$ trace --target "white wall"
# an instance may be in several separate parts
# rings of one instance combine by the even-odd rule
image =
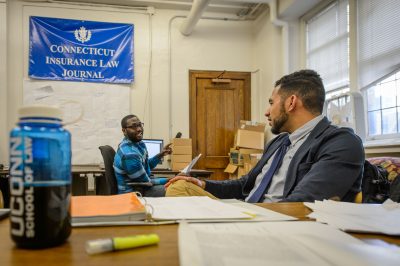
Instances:
[[[171,55],[172,61],[172,115],[172,132],[175,133],[181,131],[185,136],[189,136],[189,81],[188,70],[194,70],[241,71],[252,72],[252,56],[253,40],[251,32],[251,22],[226,21],[204,20],[200,20],[192,34],[188,37],[181,35],[178,29],[183,19],[175,19],[172,24],[172,51]]]
[[[282,55],[283,51],[282,38],[282,28],[274,26],[273,24],[269,22],[269,16],[266,12],[254,22],[253,32],[254,36],[253,61],[254,68],[258,68],[260,70],[255,76],[258,80],[255,79],[251,81],[256,84],[259,79],[259,88],[255,91],[256,95],[253,104],[258,104],[258,110],[254,110],[254,116],[258,121],[265,122],[266,119],[264,114],[268,105],[268,101],[273,89],[275,81],[283,75],[283,66]],[[266,132],[266,138],[270,139],[272,136],[269,129],[269,125],[267,125]]]
[[[28,19],[29,15],[128,23],[135,23],[135,81],[130,88],[131,92],[130,105],[131,112],[138,115],[145,124],[145,137],[162,138],[167,141],[179,131],[185,136],[189,136],[189,89],[188,70],[226,70],[255,72],[252,76],[252,116],[254,120],[265,121],[264,112],[274,81],[282,75],[281,29],[270,24],[268,14],[253,22],[249,21],[200,20],[191,35],[187,37],[180,34],[179,29],[182,19],[174,16],[187,14],[187,11],[157,10],[150,20],[148,14],[140,14],[128,9],[77,6],[63,4],[10,1],[7,13],[8,20],[7,31],[13,33],[8,36],[8,48],[7,97],[7,121],[0,121],[0,132],[7,135],[17,119],[17,110],[23,103],[23,80],[27,79],[28,59]],[[85,86],[85,83],[71,82],[71,86]],[[7,145],[8,141],[2,138],[1,144]],[[9,160],[2,155],[1,159],[4,163]],[[220,14],[207,14],[207,16],[217,16]],[[149,78],[150,56],[151,58],[151,69]],[[148,48],[152,39],[152,50]]]

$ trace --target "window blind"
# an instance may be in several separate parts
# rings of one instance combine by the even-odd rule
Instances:
[[[349,82],[349,54],[348,1],[346,0],[336,1],[313,17],[306,21],[307,39],[306,43],[307,51],[307,67],[316,70],[321,76],[324,82],[326,92],[343,87],[348,86]]]
[[[400,68],[400,2],[397,0],[386,0],[382,1],[370,0],[357,1],[358,44],[359,84],[360,88],[364,88],[393,72]]]

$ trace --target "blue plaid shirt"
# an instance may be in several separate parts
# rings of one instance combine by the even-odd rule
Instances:
[[[131,186],[127,185],[127,182],[150,182],[150,178],[151,170],[160,162],[160,158],[156,156],[149,159],[147,150],[145,145],[142,141],[135,143],[125,137],[119,145],[119,146],[114,159],[114,165],[113,165],[118,185],[118,194],[132,192],[133,190]]]

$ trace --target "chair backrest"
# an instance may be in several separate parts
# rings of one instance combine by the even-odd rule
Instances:
[[[114,149],[110,146],[108,145],[104,145],[106,146],[100,146],[99,148],[103,158],[104,162],[105,170],[105,175],[103,179],[102,177],[96,185],[98,186],[96,189],[96,194],[105,195],[111,195],[116,194],[118,193],[117,182],[114,171],[113,165],[114,161],[114,157],[116,153]]]

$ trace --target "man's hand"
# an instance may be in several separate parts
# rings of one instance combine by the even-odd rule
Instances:
[[[162,150],[159,154],[159,156],[160,158],[172,153],[172,148],[170,146],[173,144],[171,143],[167,144],[169,145],[164,146]]]
[[[204,189],[205,187],[205,182],[198,179],[190,176],[178,175],[168,181],[164,186],[166,188],[173,183],[179,180],[184,180],[188,182],[190,182]]]

